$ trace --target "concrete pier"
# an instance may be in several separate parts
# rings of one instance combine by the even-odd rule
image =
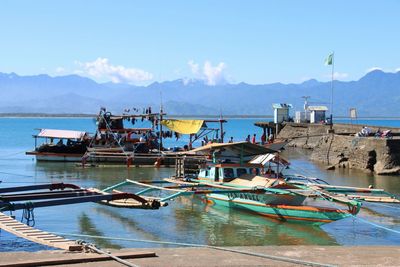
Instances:
[[[328,166],[346,168],[353,168],[373,172],[377,174],[400,174],[400,128],[368,126],[375,132],[380,128],[382,130],[392,130],[394,137],[390,139],[370,137],[356,137],[355,134],[361,130],[362,125],[337,124],[333,125],[333,132],[329,132],[330,126],[321,124],[289,123],[285,123],[278,136],[279,139],[290,140],[289,146],[299,147],[312,150],[311,159],[317,161],[324,163]]]

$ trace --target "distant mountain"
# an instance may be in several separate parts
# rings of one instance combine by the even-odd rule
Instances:
[[[121,112],[125,108],[152,106],[157,109],[162,101],[167,113],[184,115],[193,114],[209,115],[213,114],[244,115],[272,114],[271,103],[290,103],[294,105],[294,110],[301,110],[303,106],[302,96],[311,96],[310,101],[312,105],[326,105],[330,108],[331,86],[330,82],[322,82],[312,79],[299,84],[286,84],[278,83],[258,85],[252,85],[244,83],[209,86],[199,80],[186,80],[182,79],[162,82],[155,82],[147,86],[135,86],[127,84],[97,83],[91,79],[75,75],[52,77],[47,75],[25,76],[20,76],[14,73],[0,73],[0,112],[5,113],[13,112],[36,113],[96,113],[101,105],[115,112]],[[340,81],[334,81],[334,114],[338,116],[347,116],[349,108],[357,108],[359,116],[400,116],[400,72],[394,73],[386,73],[379,70],[374,70],[357,81],[344,82]]]

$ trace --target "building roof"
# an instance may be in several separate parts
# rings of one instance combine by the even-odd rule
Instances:
[[[307,110],[308,109],[310,111],[326,111],[329,109],[325,106],[308,106]]]
[[[276,103],[272,104],[272,107],[275,109],[283,109],[292,108],[292,104],[280,103]]]

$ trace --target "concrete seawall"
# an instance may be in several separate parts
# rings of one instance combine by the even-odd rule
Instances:
[[[400,136],[400,128],[380,127],[381,130],[385,130],[390,129],[395,135],[393,139],[387,139],[371,137],[356,137],[354,134],[360,131],[362,126],[358,125],[338,124],[333,125],[334,133],[328,133],[330,125],[297,123],[285,123],[278,136],[279,139],[285,139],[290,140],[289,146],[299,147],[312,150],[311,159],[332,166],[343,168],[354,168],[376,173],[377,174],[400,174]],[[380,128],[371,126],[372,131],[375,132]]]

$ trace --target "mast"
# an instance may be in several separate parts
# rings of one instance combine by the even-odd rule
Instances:
[[[220,132],[221,130],[220,134],[221,138],[221,143],[224,143],[224,136],[223,125],[222,112],[221,110],[219,122],[220,122]]]
[[[160,91],[160,113],[159,117],[160,121],[159,120],[160,134],[159,151],[160,153],[163,147],[163,127],[162,123],[163,117],[163,110],[162,99],[162,95]]]

